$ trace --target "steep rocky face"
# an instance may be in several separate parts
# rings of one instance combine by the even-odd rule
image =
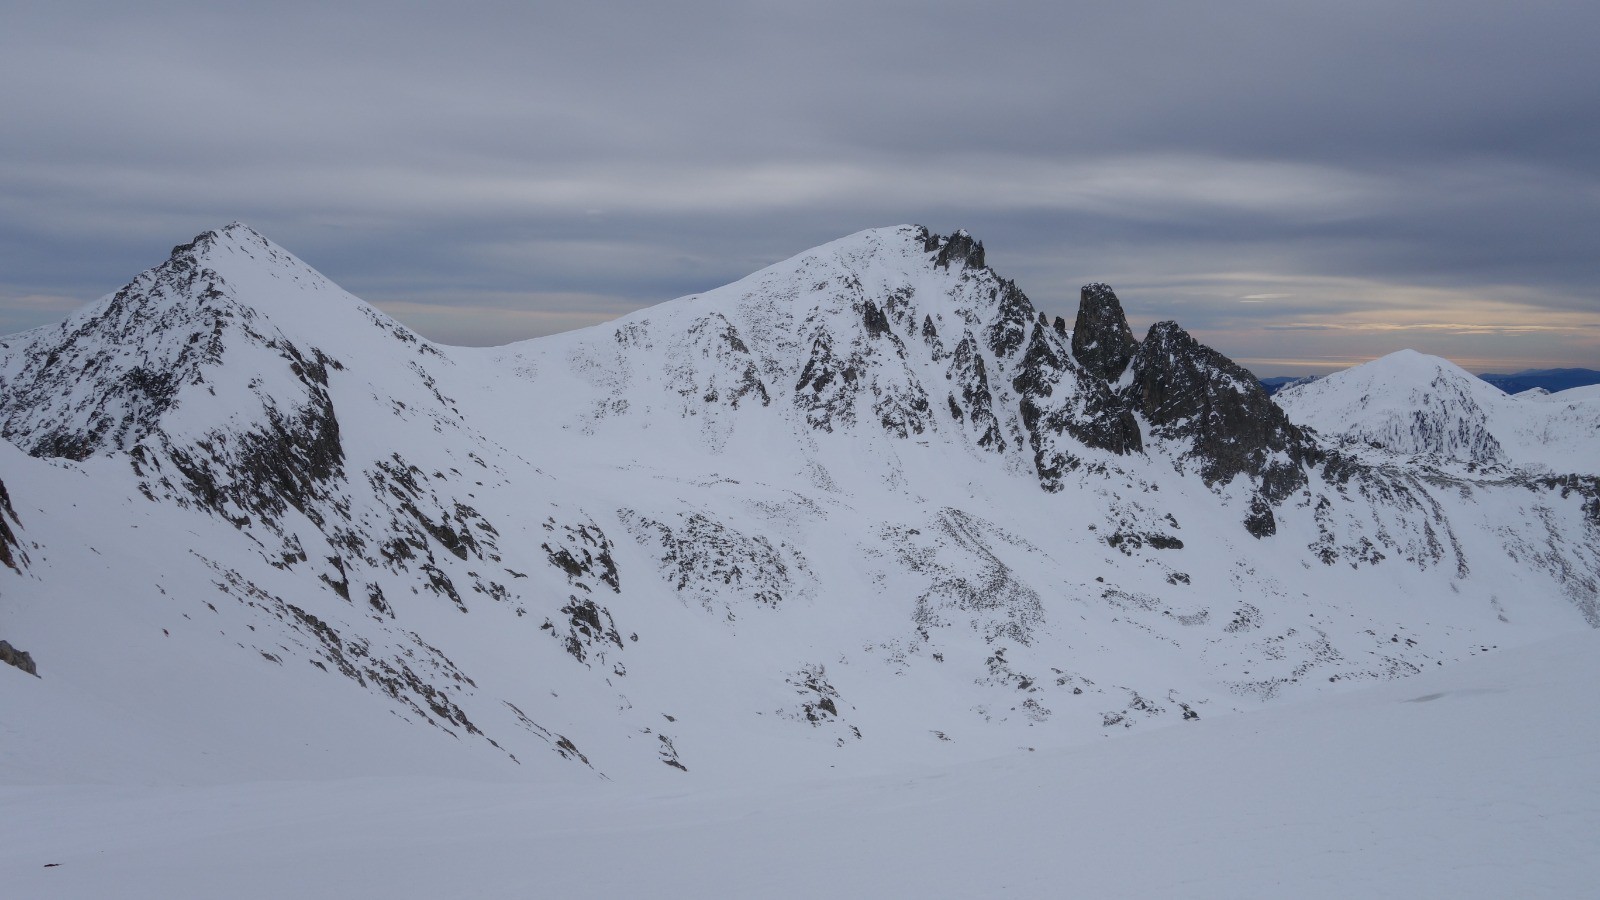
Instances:
[[[949,268],[953,261],[967,268],[976,269],[986,268],[984,248],[981,241],[976,241],[966,230],[960,230],[946,237],[930,234],[923,228],[925,249],[937,252],[934,262],[935,267]]]
[[[970,333],[963,336],[955,348],[950,368],[952,388],[959,389],[959,397],[954,391],[946,396],[951,417],[959,423],[964,423],[975,436],[977,445],[985,449],[1003,453],[1007,446],[1000,424],[993,411],[993,399],[983,356],[978,352],[977,343]]]
[[[26,559],[22,552],[20,544],[12,525],[17,522],[17,517],[4,483],[0,480],[0,564],[19,572]]]
[[[115,294],[60,325],[19,335],[0,364],[0,434],[34,456],[80,459],[111,449],[127,449],[151,431],[185,384],[204,384],[203,369],[221,362],[225,332],[237,322],[249,323],[255,312],[228,301],[220,276],[197,259],[195,248],[209,233],[176,248],[165,263],[139,276]]]
[[[1082,464],[1083,448],[1107,451],[1119,455],[1141,452],[1144,444],[1135,417],[1104,380],[1093,376],[1073,363],[1062,335],[1041,320],[1034,324],[1028,345],[1011,383],[1018,396],[1020,416],[1034,454],[1034,463],[1044,489],[1051,491],[1059,490],[1061,477]]]
[[[1220,353],[1200,343],[1175,323],[1170,321],[1154,324],[1133,359],[1133,380],[1128,393],[1129,402],[1151,424],[1155,438],[1184,442],[1184,457],[1198,464],[1198,471],[1207,484],[1227,483],[1241,474],[1255,481],[1267,503],[1279,502],[1307,482],[1303,465],[1317,456],[1312,444],[1270,399],[1253,375]],[[1259,537],[1275,532],[1269,505],[1257,502],[1247,517],[1247,527]]]
[[[1114,381],[1121,376],[1138,347],[1119,300],[1110,286],[1103,283],[1093,283],[1081,287],[1080,304],[1072,336],[1072,355],[1084,369],[1101,379]]]
[[[326,484],[343,472],[339,424],[328,389],[329,372],[343,367],[339,361],[289,338],[253,305],[241,302],[232,272],[240,272],[248,284],[252,266],[228,268],[236,256],[260,254],[262,263],[281,278],[326,282],[244,225],[235,224],[174,247],[168,260],[60,326],[26,333],[0,357],[0,434],[34,456],[78,460],[123,450],[149,492],[181,496],[241,526],[255,517],[274,522],[291,507],[316,520],[315,500],[326,496]],[[242,385],[227,364],[236,359],[259,370]]]

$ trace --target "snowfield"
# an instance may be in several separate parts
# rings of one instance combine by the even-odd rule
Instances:
[[[726,783],[690,791],[617,784],[552,787],[445,777],[397,777],[163,787],[72,784],[1,787],[0,864],[13,897],[617,897],[1284,897],[1579,897],[1600,883],[1600,784],[1593,775],[1600,765],[1600,640],[1585,633],[1485,657],[1383,686],[1066,749],[1040,749],[955,765],[914,766],[895,774]]]
[[[1563,895],[1595,881],[1594,638],[1600,622],[1600,497],[1588,395],[1492,399],[1427,357],[1402,354],[1268,398],[1251,375],[1168,321],[1136,340],[1109,285],[1085,286],[1075,322],[1048,315],[985,263],[982,243],[911,226],[870,230],[813,249],[733,284],[584,330],[493,349],[445,348],[422,339],[238,223],[174,248],[170,258],[61,324],[0,339],[0,640],[30,655],[38,676],[0,664],[0,857],[17,896],[500,895],[1020,896]]]

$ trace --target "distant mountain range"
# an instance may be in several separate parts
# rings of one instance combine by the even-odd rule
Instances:
[[[1583,368],[1557,368],[1553,369],[1532,369],[1510,374],[1482,374],[1477,377],[1509,394],[1517,394],[1537,389],[1552,393],[1556,393],[1574,388],[1600,384],[1600,371]],[[1272,395],[1286,386],[1316,380],[1319,376],[1276,376],[1259,380],[1268,394]]]
[[[1516,394],[1535,389],[1541,389],[1554,393],[1578,387],[1600,384],[1600,371],[1583,368],[1556,368],[1527,370],[1510,374],[1483,374],[1478,377],[1509,394]]]

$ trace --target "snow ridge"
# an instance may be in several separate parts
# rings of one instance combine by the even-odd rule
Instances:
[[[1404,676],[1497,647],[1600,624],[1600,484],[1580,468],[1533,474],[1497,462],[1440,469],[1309,432],[1292,401],[1276,407],[1247,373],[1170,322],[1136,342],[1109,286],[1086,286],[1072,333],[987,264],[981,241],[910,226],[869,230],[820,246],[732,284],[580,331],[492,349],[444,348],[420,339],[238,223],[176,248],[171,258],[60,326],[0,339],[0,422],[1,446],[0,637],[32,652],[46,678],[0,684],[35,734],[53,717],[100,736],[65,751],[41,741],[14,741],[0,767],[49,772],[57,765],[161,781],[456,771],[538,780],[732,778],[970,758],[1225,714],[1271,700]],[[1448,423],[1395,432],[1422,447],[1490,454],[1492,445]],[[1487,410],[1484,429],[1504,452],[1516,444]]]
[[[1600,474],[1600,455],[1594,452],[1596,438],[1600,438],[1600,406],[1576,396],[1556,407],[1509,395],[1443,359],[1406,350],[1310,383],[1286,386],[1273,399],[1292,416],[1359,455],[1371,451],[1413,458],[1420,462],[1472,471],[1487,469]]]

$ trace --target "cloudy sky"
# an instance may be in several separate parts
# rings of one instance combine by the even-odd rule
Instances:
[[[488,345],[577,327],[722,283],[860,228],[915,222],[943,232],[965,227],[985,242],[989,262],[1051,313],[1072,316],[1080,283],[1103,280],[1115,285],[1137,328],[1171,317],[1262,375],[1326,372],[1407,346],[1448,357],[1475,371],[1600,365],[1600,4],[1451,2],[1229,3],[899,2],[411,3],[257,2],[0,3],[0,334],[55,321],[163,259],[170,245],[239,218],[353,291],[438,341]]]

